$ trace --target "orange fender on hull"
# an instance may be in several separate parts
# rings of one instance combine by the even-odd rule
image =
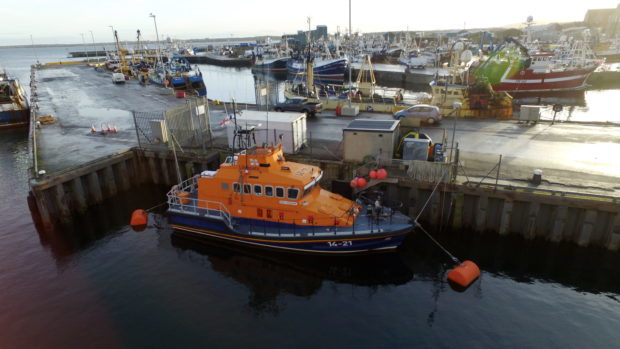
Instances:
[[[480,276],[480,271],[478,266],[474,262],[470,261],[465,261],[453,269],[448,273],[448,280],[452,282],[461,287],[466,288],[474,281]]]

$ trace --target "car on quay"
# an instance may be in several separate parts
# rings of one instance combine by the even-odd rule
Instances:
[[[289,111],[301,112],[306,114],[308,116],[314,116],[318,113],[322,112],[322,104],[317,102],[310,102],[307,98],[299,97],[294,98],[290,98],[281,103],[277,103],[274,107],[274,110],[278,112]]]
[[[113,73],[112,76],[112,82],[115,84],[123,84],[126,82],[126,78],[124,74],[122,73]]]
[[[436,106],[424,104],[418,104],[405,109],[398,111],[393,114],[394,119],[401,120],[401,124],[407,126],[408,124],[423,123],[421,124],[432,125],[439,124],[442,119],[439,108]]]

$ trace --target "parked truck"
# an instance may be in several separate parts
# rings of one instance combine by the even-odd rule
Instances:
[[[317,102],[311,102],[306,98],[300,97],[298,98],[290,98],[281,103],[279,103],[274,106],[274,110],[279,112],[288,111],[302,112],[309,116],[314,116],[318,113],[322,112],[322,104]]]

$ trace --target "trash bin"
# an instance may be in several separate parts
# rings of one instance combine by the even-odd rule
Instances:
[[[533,171],[533,175],[532,180],[533,184],[538,185],[542,184],[541,183],[542,177],[542,170],[538,169],[537,169]]]

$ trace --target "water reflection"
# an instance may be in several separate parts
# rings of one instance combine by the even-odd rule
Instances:
[[[469,259],[477,263],[483,274],[492,274],[499,277],[506,277],[518,282],[531,284],[536,282],[557,283],[581,292],[619,294],[620,290],[620,276],[615,269],[620,263],[620,254],[597,248],[583,248],[569,243],[555,244],[540,239],[528,240],[516,235],[504,236],[493,234],[480,234],[467,231],[450,233],[433,234],[449,251],[463,260]],[[440,279],[445,280],[445,273],[453,266],[446,255],[421,234],[414,234],[403,245],[399,252],[403,261],[412,271],[417,279],[422,278],[431,281]],[[477,281],[472,285],[476,288]]]
[[[307,298],[314,296],[322,286],[324,280],[329,280],[357,285],[372,286],[405,284],[412,279],[413,274],[401,261],[397,254],[380,254],[361,256],[335,257],[287,254],[244,247],[208,240],[198,240],[176,232],[171,235],[172,245],[184,251],[191,251],[201,254],[210,262],[212,269],[245,285],[250,291],[247,305],[251,311],[260,314],[264,313],[279,314],[286,306],[281,296],[287,294]]]
[[[71,256],[94,245],[97,241],[109,236],[125,231],[132,211],[139,208],[147,208],[152,207],[162,202],[166,188],[159,186],[148,185],[137,187],[133,191],[120,193],[114,198],[103,202],[99,205],[89,208],[84,214],[75,214],[70,222],[53,222],[51,230],[46,230],[41,223],[31,198],[29,198],[30,209],[41,244],[49,248],[58,264],[62,265],[70,260]],[[150,217],[157,217],[155,214]]]
[[[586,107],[585,90],[577,90],[575,91],[563,91],[531,92],[513,92],[509,93],[513,96],[513,103],[518,106],[523,105],[549,105],[560,104],[567,107],[573,106]]]

